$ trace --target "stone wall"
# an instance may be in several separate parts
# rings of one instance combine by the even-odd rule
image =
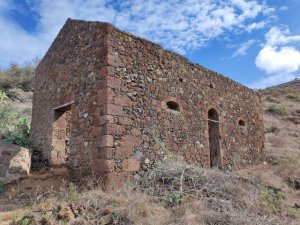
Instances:
[[[223,168],[231,168],[256,162],[263,157],[264,139],[262,111],[260,97],[251,90],[223,76],[198,65],[193,64],[181,56],[163,49],[159,46],[145,40],[132,36],[113,27],[109,27],[108,46],[113,54],[108,57],[112,59],[109,63],[109,75],[122,82],[118,87],[109,89],[110,96],[107,103],[118,108],[118,113],[111,115],[111,121],[115,122],[109,126],[123,126],[122,133],[116,133],[111,137],[114,141],[114,145],[110,150],[110,158],[114,162],[115,172],[136,170],[140,160],[150,159],[149,164],[155,163],[155,160],[163,158],[169,152],[182,155],[188,161],[193,161],[205,166],[210,166],[210,156],[208,132],[208,110],[214,107],[219,115],[221,159]],[[169,109],[166,104],[171,101],[179,103],[179,111]]]
[[[92,171],[100,174],[107,179],[121,182],[129,173],[146,167],[170,153],[182,155],[187,161],[191,161],[210,167],[210,154],[208,124],[208,111],[212,108],[217,111],[219,118],[219,134],[221,167],[230,169],[244,164],[254,163],[263,156],[264,138],[261,101],[259,96],[251,90],[217,73],[190,62],[180,55],[167,51],[155,44],[121,31],[106,23],[68,20],[37,69],[36,86],[33,105],[33,138],[36,148],[42,150],[44,155],[50,160],[56,157],[51,156],[51,145],[53,108],[73,101],[71,119],[69,164],[78,176]]]
[[[105,104],[107,97],[106,93],[104,92],[107,82],[106,78],[101,75],[105,70],[106,58],[106,42],[107,24],[98,22],[96,23],[83,23],[72,20],[68,20],[62,29],[39,65],[36,72],[35,85],[35,91],[33,99],[32,134],[32,138],[35,151],[42,151],[44,158],[48,160],[51,165],[56,165],[65,164],[74,170],[76,176],[81,177],[85,173],[90,172],[92,154],[104,141],[102,140],[105,128],[103,120],[100,115],[100,106]],[[52,138],[55,133],[54,129],[55,111],[66,107],[71,107],[71,114],[69,130],[69,156],[67,162],[62,162],[56,150],[52,145]]]

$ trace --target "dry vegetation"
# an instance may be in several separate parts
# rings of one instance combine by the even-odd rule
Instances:
[[[288,153],[292,152],[299,153],[300,147],[300,103],[299,99],[300,93],[300,81],[299,79],[275,87],[266,89],[261,91],[263,95],[262,99],[264,103],[265,107],[265,116],[264,114],[266,137],[266,146],[271,155],[276,157],[280,156],[284,156]]]
[[[294,224],[292,215],[288,216],[283,220],[279,216],[282,211],[280,193],[244,178],[237,174],[201,168],[195,165],[189,165],[185,163],[179,157],[168,157],[165,161],[159,164],[155,169],[145,172],[142,176],[138,175],[120,191],[112,193],[104,193],[98,185],[99,181],[95,177],[85,181],[86,186],[82,189],[70,183],[66,183],[57,190],[52,189],[41,193],[36,192],[36,196],[31,195],[28,199],[30,204],[23,210],[16,212],[3,214],[2,218],[15,221],[23,225],[27,221],[35,221],[41,224],[46,221],[50,224],[126,224],[157,225],[170,224],[174,225],[185,224],[192,225],[196,224],[211,225],[238,225],[243,224],[256,225]],[[24,197],[24,193],[17,194]]]

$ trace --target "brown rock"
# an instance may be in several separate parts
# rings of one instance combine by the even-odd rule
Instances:
[[[43,225],[57,225],[58,223],[56,219],[51,215],[45,215],[44,217],[43,215],[39,221],[40,224]]]
[[[103,137],[102,135],[102,140],[99,147],[113,147],[114,141],[114,139],[112,135],[104,135]]]
[[[140,140],[137,138],[132,136],[126,135],[128,136],[123,136],[120,141],[120,147],[119,145],[116,149],[115,156],[116,159],[122,159],[130,157],[133,153],[133,149],[134,147],[139,145],[140,144]]]
[[[73,219],[74,219],[74,215],[70,207],[68,206],[65,207],[59,210],[58,214],[58,218],[64,220],[69,221]]]
[[[5,183],[5,184],[20,179],[20,178],[28,176],[30,171],[31,161],[31,155],[30,150],[19,146],[4,142],[4,141],[0,140],[0,156],[1,160],[0,169],[0,182]]]
[[[113,209],[111,208],[105,208],[103,212],[104,215],[112,214],[113,213]]]
[[[138,160],[130,159],[126,159],[128,160],[124,160],[122,163],[122,164],[123,171],[127,171],[129,172],[138,171],[140,168],[140,162]]]

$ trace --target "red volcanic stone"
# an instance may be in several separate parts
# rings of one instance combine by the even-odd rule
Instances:
[[[123,136],[120,141],[120,147],[119,145],[116,149],[115,156],[116,159],[122,159],[129,158],[133,153],[133,148],[139,145],[140,144],[140,140],[137,138],[132,136],[126,135],[128,136]]]
[[[116,89],[120,89],[121,85],[121,79],[109,76],[109,77],[106,78],[107,83],[107,87],[113,88]]]
[[[112,135],[104,135],[101,137],[101,141],[99,147],[113,147],[114,141],[114,139]]]
[[[125,159],[127,160],[123,160],[122,165],[123,172],[124,171],[132,172],[134,171],[138,171],[140,168],[140,162],[138,160],[132,159]]]
[[[130,118],[126,117],[119,117],[118,120],[119,124],[124,125],[131,125],[132,124],[132,120]]]
[[[122,126],[115,124],[113,124],[109,123],[108,125],[107,123],[106,130],[106,134],[115,135],[121,135],[122,133]]]
[[[124,114],[123,108],[122,106],[118,106],[113,104],[107,104],[106,107],[106,114],[108,115],[112,115],[123,116]]]
[[[95,137],[100,137],[104,132],[103,131],[103,127],[93,127],[91,133],[92,136]]]
[[[95,159],[93,159],[91,164],[91,168],[93,172],[98,173],[108,172],[112,172],[114,171],[115,161],[113,160],[96,159]]]
[[[103,147],[105,148],[101,147],[103,148],[98,148],[98,154],[101,159],[111,159],[113,158],[113,154],[114,150],[113,148]]]
[[[129,97],[120,95],[116,95],[118,96],[115,96],[114,100],[114,104],[119,106],[130,107],[132,106],[132,101]]]

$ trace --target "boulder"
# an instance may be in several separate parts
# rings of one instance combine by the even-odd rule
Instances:
[[[23,147],[8,143],[2,140],[0,140],[0,182],[6,184],[19,179],[28,175],[29,175],[30,171],[31,161],[31,154],[29,149]]]

